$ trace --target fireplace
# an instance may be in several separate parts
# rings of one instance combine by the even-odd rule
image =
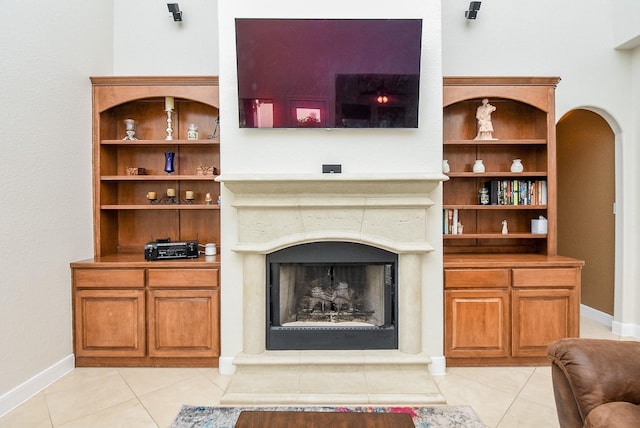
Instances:
[[[368,245],[346,242],[315,242],[291,246],[267,255],[266,348],[270,350],[338,350],[361,349],[398,349],[398,338],[396,321],[397,307],[397,254]]]
[[[228,255],[224,263],[224,271],[237,273],[226,280],[226,303],[223,307],[222,325],[234,332],[226,340],[238,344],[238,353],[220,358],[220,369],[226,373],[275,369],[283,366],[292,371],[321,366],[326,370],[350,370],[359,365],[372,370],[382,367],[400,367],[418,376],[437,365],[436,373],[445,372],[442,354],[442,259],[432,244],[441,241],[441,215],[432,198],[440,196],[436,189],[444,177],[441,173],[363,175],[343,174],[241,174],[220,176],[216,179],[224,183],[223,198],[235,211],[233,216],[224,217]],[[275,280],[294,284],[274,292],[265,285]],[[375,294],[381,295],[380,300],[364,303],[364,294]],[[362,282],[377,284],[368,290],[363,288]],[[351,334],[361,336],[356,343]],[[280,305],[283,298],[290,303]]]

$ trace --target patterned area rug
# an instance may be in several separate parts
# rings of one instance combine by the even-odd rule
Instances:
[[[214,407],[188,406],[184,405],[170,428],[233,428],[240,412],[244,410],[303,411],[366,412],[386,412],[407,413],[411,415],[416,428],[486,428],[470,406],[439,406],[417,407]]]

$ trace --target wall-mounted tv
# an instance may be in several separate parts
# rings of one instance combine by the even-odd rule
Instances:
[[[261,19],[237,18],[235,22],[236,30],[237,65],[240,128],[418,128],[418,115],[422,28],[422,19]]]

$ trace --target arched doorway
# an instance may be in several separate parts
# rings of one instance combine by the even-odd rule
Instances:
[[[609,315],[614,315],[615,241],[615,217],[614,213],[615,191],[615,136],[613,130],[602,116],[589,110],[577,109],[566,114],[559,122],[557,126],[558,250],[559,254],[586,260],[582,275],[582,304]]]

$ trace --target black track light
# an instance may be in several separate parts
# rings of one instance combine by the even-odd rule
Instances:
[[[180,11],[178,3],[167,3],[168,9],[170,13],[172,13],[174,21],[179,22],[177,21],[182,21],[182,12]]]
[[[465,18],[468,19],[476,19],[477,15],[478,12],[481,6],[481,2],[479,1],[471,1],[469,6],[469,10],[465,11]]]

